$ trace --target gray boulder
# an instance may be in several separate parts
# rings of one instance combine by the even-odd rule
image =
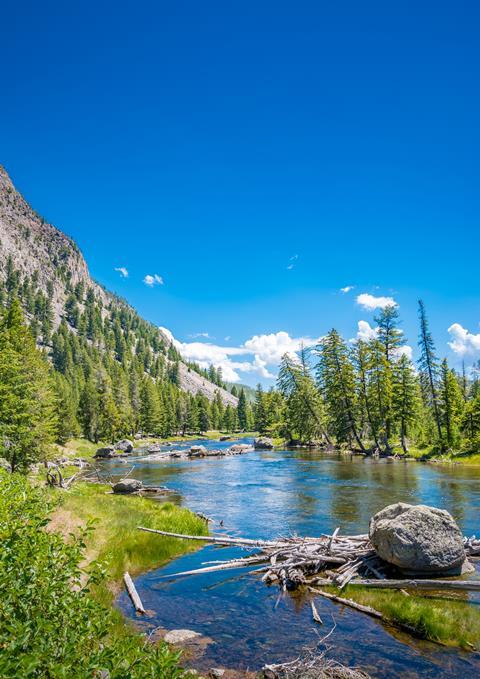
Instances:
[[[272,439],[267,437],[260,437],[255,439],[254,444],[255,449],[273,449],[274,445]]]
[[[414,506],[404,503],[397,503],[386,507],[370,519],[369,536],[376,553],[383,559],[404,571],[412,573],[437,573],[450,574],[461,573],[466,559],[462,533],[453,518],[447,511],[423,505]]]
[[[122,479],[113,485],[113,492],[117,494],[126,494],[135,492],[141,489],[143,485],[141,481],[135,479],[125,478],[127,479]]]
[[[115,450],[120,450],[124,452],[129,453],[133,450],[134,447],[133,442],[127,439],[123,439],[118,442],[115,446]]]
[[[194,446],[191,446],[189,453],[190,456],[197,457],[202,457],[206,455],[207,453],[207,449],[202,445],[198,445]]]
[[[115,449],[112,445],[101,448],[97,449],[97,450],[94,457],[97,458],[110,458],[115,456]]]
[[[229,453],[234,454],[241,454],[249,452],[253,450],[253,446],[249,444],[234,444],[228,449]]]

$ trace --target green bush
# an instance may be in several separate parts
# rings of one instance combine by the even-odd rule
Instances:
[[[178,666],[179,655],[170,651],[165,644],[155,645],[139,635],[125,630],[120,637],[115,631],[114,613],[91,598],[89,588],[104,576],[97,565],[86,573],[80,566],[84,556],[85,538],[91,526],[65,541],[61,535],[48,530],[49,516],[53,503],[52,499],[43,489],[31,487],[23,476],[0,471],[0,678],[89,678],[130,679],[152,677],[175,679],[186,676]]]

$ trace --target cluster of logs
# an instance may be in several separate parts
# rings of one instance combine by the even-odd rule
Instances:
[[[261,575],[266,584],[276,584],[284,591],[294,589],[301,585],[316,586],[334,585],[341,590],[348,584],[393,589],[480,590],[480,580],[402,579],[393,579],[394,572],[391,566],[377,556],[367,535],[341,536],[337,528],[332,535],[323,535],[317,538],[287,537],[269,541],[221,536],[192,536],[139,527],[140,530],[170,537],[193,540],[227,546],[235,546],[256,552],[252,555],[228,560],[205,562],[202,568],[162,576],[169,578],[233,569],[246,568]],[[480,557],[480,540],[474,536],[465,540],[465,552],[471,558]]]

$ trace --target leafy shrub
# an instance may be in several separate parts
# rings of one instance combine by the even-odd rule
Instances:
[[[87,573],[80,567],[84,554],[85,538],[91,527],[65,540],[57,533],[47,530],[53,502],[44,489],[30,487],[26,479],[18,474],[10,474],[0,471],[0,677],[64,679],[87,678],[131,679],[153,677],[176,679],[187,675],[178,667],[179,654],[170,651],[166,645],[154,645],[140,635],[127,631],[120,635],[115,630],[114,613],[91,598],[89,588],[103,577],[98,565]]]

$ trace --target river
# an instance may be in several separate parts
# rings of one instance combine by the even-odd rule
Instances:
[[[135,476],[148,485],[165,485],[176,492],[168,499],[214,518],[213,531],[254,538],[269,538],[292,534],[312,536],[331,532],[339,525],[343,534],[366,533],[370,517],[385,506],[398,501],[427,504],[447,509],[454,516],[465,534],[479,533],[480,487],[480,467],[426,464],[304,451],[258,451],[234,457],[214,457],[186,460],[150,461],[144,457],[135,458]],[[279,598],[277,587],[266,587],[259,578],[240,571],[219,572],[171,580],[161,579],[162,575],[199,567],[203,561],[229,558],[238,554],[240,550],[208,546],[196,552],[183,556],[166,566],[137,577],[135,583],[146,608],[156,611],[147,624],[170,629],[192,629],[214,640],[195,665],[201,668],[220,666],[257,670],[266,662],[280,662],[292,659],[335,627],[328,641],[332,655],[341,662],[362,667],[374,677],[422,677],[449,678],[480,673],[480,654],[462,652],[407,637],[362,614],[321,599],[315,601],[325,625],[320,628],[312,623],[310,606],[304,595],[297,593]],[[125,615],[135,617],[127,594],[121,593],[116,602]],[[116,462],[107,462],[112,473],[121,475],[125,468]],[[208,447],[228,447],[232,442],[200,441]],[[470,594],[474,605],[480,605],[480,595]]]

